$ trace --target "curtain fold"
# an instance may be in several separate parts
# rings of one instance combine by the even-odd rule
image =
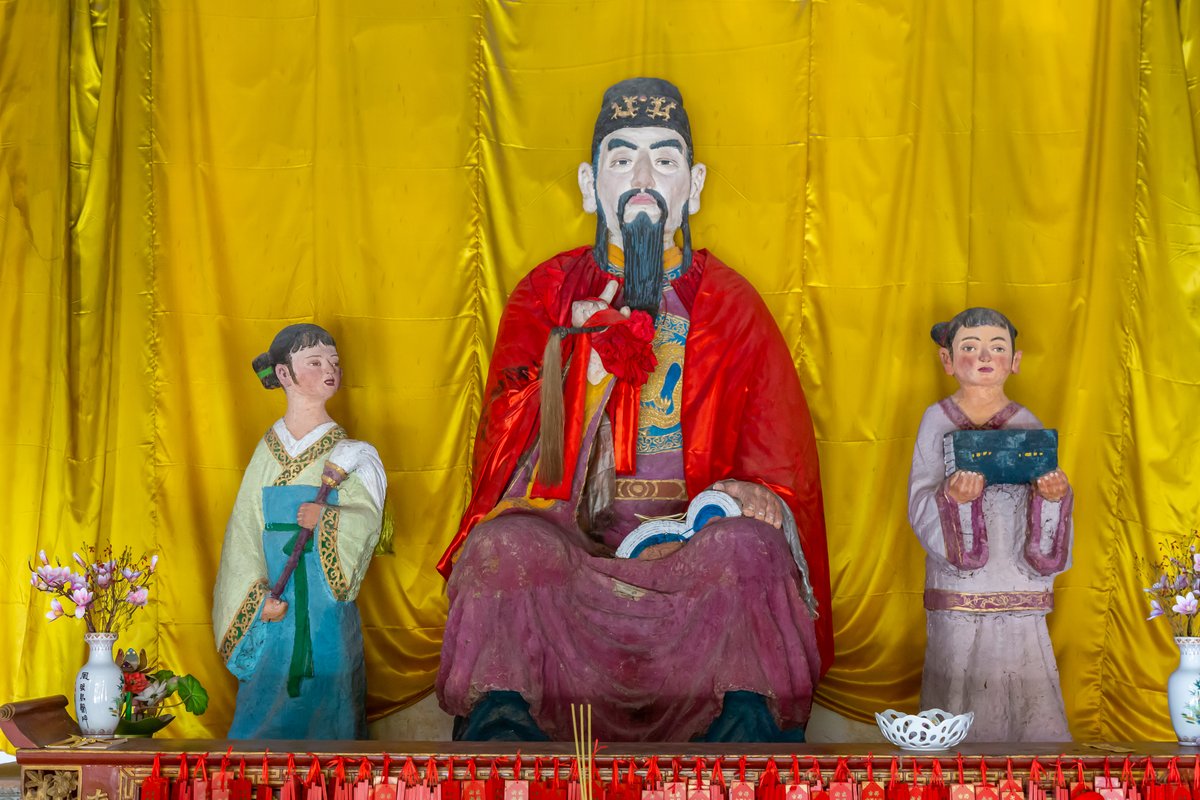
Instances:
[[[969,305],[995,305],[1014,319],[1025,358],[1009,394],[1062,434],[1062,463],[1077,492],[1074,567],[1058,579],[1051,628],[1076,739],[1162,739],[1170,734],[1163,689],[1175,657],[1167,626],[1148,622],[1136,560],[1155,557],[1157,540],[1200,527],[1196,417],[1200,407],[1200,174],[1198,162],[1200,4],[1192,0],[1107,4],[1070,0],[1040,4],[896,0],[875,3],[669,0],[437,0],[416,4],[380,0],[165,3],[154,0],[0,1],[0,320],[17,389],[4,395],[0,458],[12,468],[0,491],[0,523],[10,532],[0,556],[0,627],[13,645],[0,659],[0,700],[66,692],[84,654],[78,625],[44,620],[45,598],[28,587],[25,564],[41,549],[66,560],[80,543],[155,549],[163,555],[153,603],[121,641],[203,681],[213,700],[206,716],[184,715],[166,731],[173,736],[224,736],[236,688],[213,647],[210,597],[226,518],[255,441],[283,411],[282,396],[262,390],[248,365],[285,323],[315,320],[337,337],[346,379],[330,410],[354,437],[375,443],[388,470],[396,554],[375,557],[361,594],[373,719],[415,701],[433,685],[446,609],[442,582],[433,569],[468,496],[470,448],[495,331],[507,292],[538,261],[593,237],[575,182],[604,87],[632,74],[661,74],[681,86],[708,181],[692,239],[746,275],[762,293],[791,346],[817,426],[830,546],[837,658],[817,701],[861,721],[887,707],[916,708],[924,646],[923,554],[906,521],[906,478],[921,410],[955,388],[938,366],[928,327]]]
[[[17,296],[3,332],[16,359],[9,364],[16,382],[4,405],[12,430],[0,445],[0,457],[13,466],[16,479],[5,484],[2,516],[9,535],[0,567],[8,577],[0,606],[12,643],[0,684],[0,695],[9,699],[67,692],[84,650],[80,628],[46,624],[44,597],[33,597],[26,566],[40,549],[68,560],[80,544],[148,549],[157,547],[152,475],[147,467],[153,439],[150,244],[152,233],[149,174],[149,4],[140,0],[95,4],[77,0],[54,4],[6,4],[0,47],[7,54],[0,70],[4,93],[0,151],[10,193],[3,200],[3,283]],[[151,607],[129,633],[153,648],[157,627],[157,608]]]

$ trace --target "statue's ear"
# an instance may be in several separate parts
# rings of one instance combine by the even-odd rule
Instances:
[[[592,165],[587,163],[580,163],[578,170],[578,182],[582,197],[582,205],[585,212],[591,214],[596,213],[597,209],[595,182],[595,177]]]
[[[942,347],[938,351],[940,359],[946,374],[953,375],[953,364],[951,354],[948,348]]]
[[[1011,371],[1012,374],[1017,374],[1019,371],[1019,367],[1023,351],[1016,351],[1013,357]]]
[[[284,364],[278,364],[274,367],[276,376],[280,383],[281,387],[286,388],[290,387],[293,383],[288,365]]]
[[[700,196],[705,184],[707,169],[705,164],[701,163],[696,163],[691,169],[691,189],[688,201],[688,211],[689,215],[697,213],[700,209]]]

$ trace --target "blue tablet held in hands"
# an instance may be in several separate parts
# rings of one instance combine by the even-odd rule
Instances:
[[[981,473],[988,484],[1011,484],[1030,483],[1057,468],[1058,432],[1054,429],[1013,429],[992,430],[957,430],[946,434],[943,438],[947,476],[959,470]]]

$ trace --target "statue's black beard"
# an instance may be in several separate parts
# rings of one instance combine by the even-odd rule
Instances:
[[[632,190],[622,195],[618,202],[617,211],[624,248],[624,304],[635,310],[643,310],[656,319],[662,298],[663,282],[664,233],[668,212],[665,198],[653,190],[646,190],[659,207],[660,213],[657,221],[652,221],[645,211],[637,213],[631,221],[625,222],[625,208],[630,199],[637,194],[639,190]]]

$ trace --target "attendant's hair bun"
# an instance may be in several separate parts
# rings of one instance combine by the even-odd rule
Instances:
[[[950,322],[939,322],[932,327],[930,334],[933,341],[941,347],[950,348],[951,342],[946,340],[950,327]]]
[[[275,372],[271,357],[268,353],[264,352],[254,358],[252,362],[252,367],[265,389],[274,389],[282,387],[278,378]]]

